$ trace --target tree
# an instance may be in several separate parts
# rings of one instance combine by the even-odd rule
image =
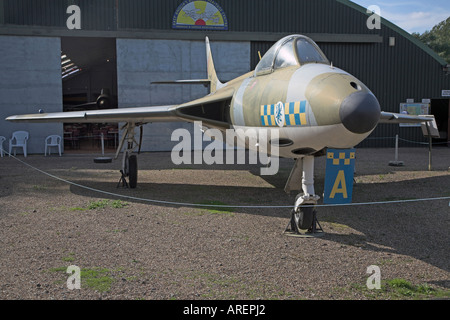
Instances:
[[[450,64],[450,17],[445,20],[434,26],[430,32],[428,30],[421,34],[417,33],[412,33],[413,36],[420,40],[428,46],[433,50],[440,56]]]

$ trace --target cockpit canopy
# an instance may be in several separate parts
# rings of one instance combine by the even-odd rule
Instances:
[[[283,68],[288,66],[303,65],[309,63],[318,63],[329,64],[329,61],[317,45],[308,37],[300,35],[291,35],[281,39],[277,42],[267,51],[258,64],[255,69],[255,75],[260,75],[270,73],[277,69]]]

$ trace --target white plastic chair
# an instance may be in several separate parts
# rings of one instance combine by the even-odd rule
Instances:
[[[50,147],[58,147],[59,155],[60,157],[61,155],[61,136],[55,135],[49,135],[45,140],[45,157],[47,154],[47,148],[49,152],[48,153],[50,156],[50,151],[51,151]]]
[[[11,156],[12,148],[22,148],[24,156],[27,157],[27,141],[29,137],[29,133],[25,131],[17,131],[13,133],[12,137],[9,141],[9,156]],[[14,157],[16,154],[16,150],[14,149]]]
[[[2,158],[4,155],[3,142],[7,139],[3,136],[0,136],[0,154]]]

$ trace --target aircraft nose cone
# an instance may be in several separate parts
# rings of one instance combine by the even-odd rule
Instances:
[[[380,117],[381,111],[379,103],[375,96],[368,92],[354,92],[344,99],[340,107],[339,114],[342,122],[346,129],[354,133],[362,134],[371,131],[377,124]]]

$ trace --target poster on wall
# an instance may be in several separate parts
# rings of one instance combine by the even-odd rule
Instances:
[[[215,1],[209,0],[204,0],[200,1],[194,0],[184,0],[178,7],[174,14],[172,24],[172,28],[177,29],[186,29],[209,30],[228,30],[228,23],[226,15],[222,9]]]
[[[429,113],[429,104],[427,103],[400,103],[400,108],[399,112],[403,114],[414,115],[428,115]],[[399,126],[402,127],[421,127],[421,123],[400,123]]]

